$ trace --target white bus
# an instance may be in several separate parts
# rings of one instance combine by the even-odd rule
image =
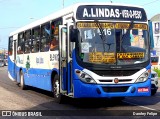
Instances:
[[[150,96],[151,83],[150,74],[151,69],[150,60],[150,56],[148,32],[148,20],[145,11],[142,7],[129,5],[124,5],[109,3],[79,3],[59,11],[23,27],[11,33],[9,37],[8,62],[8,74],[11,79],[19,83],[22,89],[26,89],[26,86],[31,86],[53,92],[56,102],[62,102],[65,96],[68,96],[74,98],[114,98],[130,96]]]

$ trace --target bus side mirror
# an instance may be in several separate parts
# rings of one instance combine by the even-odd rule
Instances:
[[[70,41],[72,42],[76,42],[78,39],[79,34],[79,30],[77,29],[70,29]]]

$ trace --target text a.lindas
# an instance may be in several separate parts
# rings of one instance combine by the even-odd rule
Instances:
[[[142,17],[142,12],[138,10],[126,10],[114,9],[110,8],[112,9],[104,8],[89,8],[91,9],[84,8],[83,13],[83,17],[101,17],[116,18],[132,18],[141,19]]]

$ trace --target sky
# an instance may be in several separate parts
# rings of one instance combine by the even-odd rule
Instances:
[[[39,19],[44,17],[61,9],[69,6],[75,3],[86,2],[109,2],[125,4],[129,4],[143,6],[146,11],[148,18],[149,19],[153,17],[155,15],[160,13],[160,0],[0,0],[0,49],[4,48],[7,49],[8,47],[8,37],[10,33],[11,32],[32,22]]]

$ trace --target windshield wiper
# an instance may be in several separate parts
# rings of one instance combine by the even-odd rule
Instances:
[[[106,38],[103,30],[104,30],[99,22],[100,21],[95,21],[95,22],[99,29],[101,34],[100,36],[103,41],[105,41]]]
[[[103,44],[103,49],[105,53],[105,42],[104,44],[105,39],[105,35],[103,31],[104,30],[99,22],[100,21],[95,21],[96,24],[100,31],[101,35],[100,36],[102,40]]]
[[[102,39],[104,52],[105,52],[105,45],[108,45],[108,52],[110,50],[110,46],[115,43],[108,43],[108,41],[105,35],[104,30],[102,27],[102,25],[98,22],[100,21],[95,21],[95,22],[99,29],[101,34],[100,36],[101,38]],[[105,41],[105,40],[107,40],[106,44]]]
[[[122,35],[120,42],[122,48],[122,44],[125,39],[126,39],[128,34],[130,34],[130,31],[133,27],[133,23],[135,22],[131,21],[130,25],[129,23],[129,27],[126,32],[126,33]],[[121,47],[120,50],[121,52]]]

